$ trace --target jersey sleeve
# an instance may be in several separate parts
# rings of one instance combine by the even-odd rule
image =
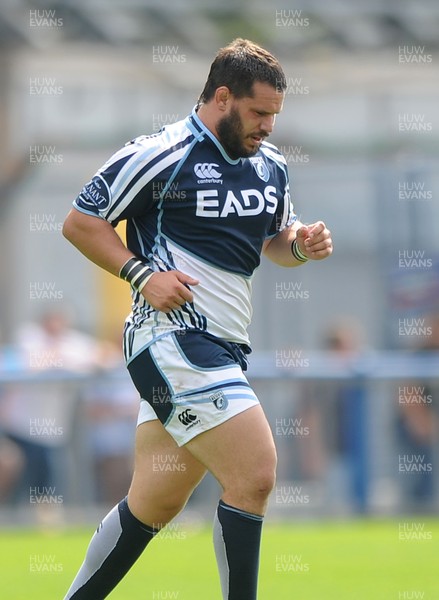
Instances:
[[[134,140],[115,153],[97,172],[83,188],[73,203],[74,207],[80,211],[106,220],[114,224],[122,220],[147,212],[154,204],[156,200],[154,196],[152,180],[157,174],[154,158],[161,152],[154,143],[148,144],[141,144]]]
[[[294,212],[294,209],[290,194],[288,176],[285,170],[285,176],[284,191],[282,199],[278,203],[277,208],[274,214],[270,227],[268,231],[267,238],[272,237],[293,223],[298,218]]]

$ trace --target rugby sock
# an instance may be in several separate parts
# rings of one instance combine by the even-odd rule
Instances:
[[[64,600],[100,600],[106,598],[129,570],[141,554],[149,542],[158,531],[143,524],[130,512],[126,498],[116,505],[100,524],[91,541],[84,561]]]
[[[215,516],[213,532],[214,538],[214,545],[220,576],[223,598],[225,600],[257,600],[257,587],[259,564],[259,556],[263,517],[246,512],[228,505],[220,500]]]

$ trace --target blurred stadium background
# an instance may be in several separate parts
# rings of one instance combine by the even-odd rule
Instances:
[[[279,452],[279,479],[268,513],[272,519],[308,519],[312,517],[368,515],[436,514],[438,504],[439,342],[439,4],[433,0],[414,2],[364,0],[328,2],[176,0],[168,5],[152,0],[3,1],[0,8],[0,284],[0,434],[0,524],[5,525],[92,521],[102,504],[110,504],[128,478],[137,399],[115,349],[129,304],[127,287],[86,262],[60,235],[61,224],[79,190],[114,151],[131,138],[185,117],[195,103],[216,50],[238,36],[251,38],[277,54],[289,79],[285,105],[271,139],[287,157],[296,212],[305,223],[323,219],[333,232],[336,250],[330,260],[288,272],[263,260],[254,283],[253,359],[248,373],[270,418]],[[217,486],[207,478],[189,504],[193,514],[210,517]],[[42,482],[29,474],[29,451],[41,447]],[[70,351],[60,355],[54,338],[63,326]],[[83,358],[92,350],[94,365]]]

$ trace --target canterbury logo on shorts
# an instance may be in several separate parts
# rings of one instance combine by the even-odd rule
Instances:
[[[186,410],[179,414],[178,417],[179,421],[184,425],[187,426],[191,424],[195,421],[197,420],[197,415],[195,415],[191,413],[191,409],[186,409]]]

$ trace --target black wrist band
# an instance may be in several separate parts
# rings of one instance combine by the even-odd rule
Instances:
[[[119,277],[129,282],[133,288],[140,292],[154,273],[154,271],[145,263],[135,257],[131,257],[122,267],[119,273]]]
[[[304,262],[303,263],[308,261],[308,257],[305,256],[301,251],[299,247],[296,239],[294,239],[291,245],[291,251],[294,258],[300,262]]]

